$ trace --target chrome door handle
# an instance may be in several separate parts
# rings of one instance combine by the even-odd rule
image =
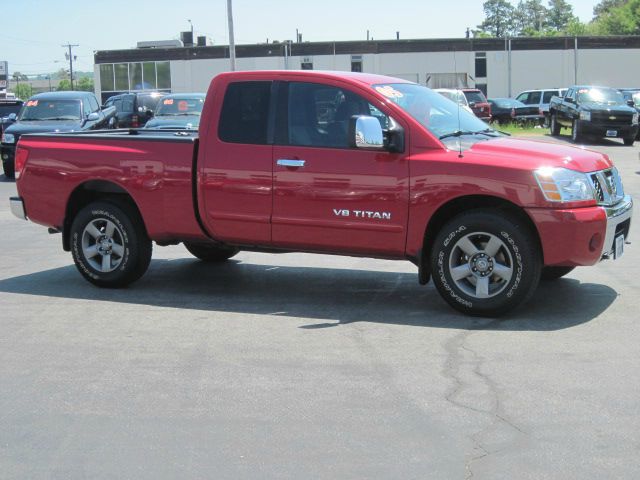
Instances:
[[[277,161],[277,165],[287,167],[304,167],[305,163],[305,161],[303,160],[289,159],[278,159]]]

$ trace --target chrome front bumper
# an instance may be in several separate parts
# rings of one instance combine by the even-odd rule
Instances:
[[[610,207],[604,207],[607,217],[607,226],[605,238],[603,246],[602,259],[612,258],[615,249],[614,242],[617,235],[624,234],[626,242],[630,231],[630,222],[633,210],[633,202],[631,196],[625,195],[622,200],[615,205]]]
[[[23,201],[20,197],[10,197],[10,208],[12,213],[17,217],[24,220],[28,220],[26,214]]]

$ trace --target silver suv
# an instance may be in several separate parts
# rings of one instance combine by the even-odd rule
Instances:
[[[550,101],[553,96],[563,96],[567,89],[565,88],[552,88],[550,89],[528,90],[522,92],[516,96],[516,100],[520,101],[526,105],[537,105],[541,116],[544,120],[544,125],[547,125],[548,121],[549,105]]]

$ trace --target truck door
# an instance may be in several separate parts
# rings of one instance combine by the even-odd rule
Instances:
[[[267,137],[272,81],[241,81],[228,84],[226,89],[222,86],[212,104],[222,105],[220,113],[216,112],[211,119],[207,118],[208,128],[200,148],[197,172],[200,216],[209,233],[216,239],[233,243],[253,245],[268,245],[271,239],[272,183],[272,146]]]
[[[346,88],[316,83],[292,82],[283,85],[285,102],[279,101],[278,119],[276,130],[280,135],[274,146],[274,197],[272,221],[272,239],[275,246],[318,251],[333,251],[402,256],[405,248],[408,207],[408,163],[406,154],[350,148],[348,138],[349,117],[360,114],[378,116],[381,123],[388,122],[388,118],[372,104],[356,93]]]

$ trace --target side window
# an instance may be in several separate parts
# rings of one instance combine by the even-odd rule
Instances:
[[[574,89],[569,89],[567,93],[566,98],[575,101],[575,93]]]
[[[83,109],[83,116],[86,117],[92,112],[92,110],[88,98],[84,98],[82,99]]]
[[[528,104],[531,105],[536,105],[540,104],[541,99],[542,95],[542,92],[538,91],[539,92],[532,92],[529,96],[529,100]]]
[[[528,104],[528,101],[529,93],[525,92],[526,93],[522,93],[515,99],[525,104]]]
[[[118,113],[122,112],[122,99],[120,98],[117,99],[112,102],[116,109],[117,114]]]
[[[348,136],[349,120],[353,115],[367,115],[377,117],[384,128],[388,124],[388,119],[384,114],[361,97],[347,90],[321,84],[293,82],[289,84],[288,119],[288,144],[294,145],[320,147],[349,148],[349,140]]]
[[[551,90],[553,91],[545,91],[543,97],[543,104],[547,104],[550,103],[552,97],[558,95],[559,91],[555,91]]]
[[[96,112],[101,109],[98,103],[97,100],[94,96],[90,96],[89,99],[90,107],[92,112]]]
[[[249,81],[247,82],[238,82],[229,84],[226,91],[221,113],[218,131],[219,138],[224,142],[250,144],[267,144],[267,135],[271,89],[272,82],[262,81]]]
[[[122,111],[127,113],[131,113],[134,112],[134,96],[130,95],[128,95],[122,98]]]

